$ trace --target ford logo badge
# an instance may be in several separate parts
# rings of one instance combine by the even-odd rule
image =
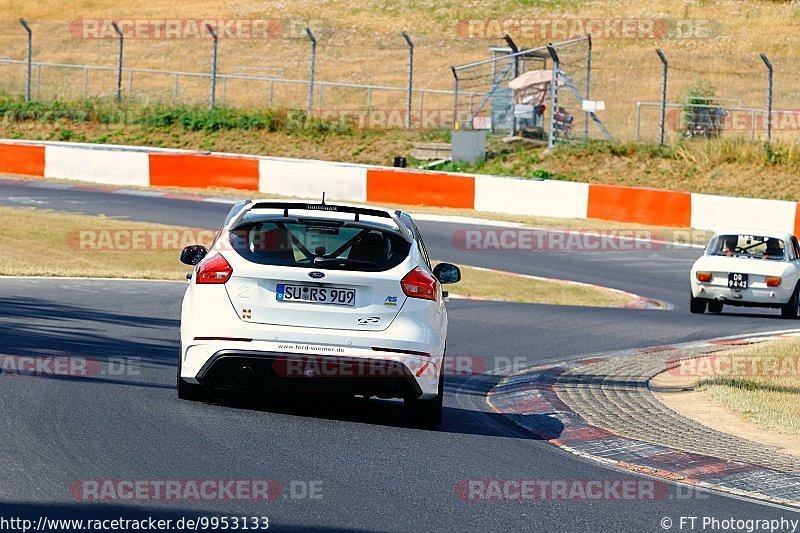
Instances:
[[[325,277],[325,273],[318,271],[309,272],[308,276],[314,279],[320,279]]]

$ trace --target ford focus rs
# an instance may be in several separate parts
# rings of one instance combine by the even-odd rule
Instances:
[[[343,393],[365,397],[402,398],[411,417],[418,422],[436,424],[442,419],[443,367],[447,330],[447,315],[442,284],[459,282],[461,275],[457,267],[443,262],[433,268],[416,224],[407,213],[370,207],[286,201],[244,201],[232,207],[210,248],[191,246],[183,250],[180,261],[195,266],[182,303],[180,360],[177,381],[178,396],[183,399],[204,399],[215,390],[256,389],[294,393]]]
[[[690,279],[691,288],[690,309],[692,313],[721,312],[724,305],[779,308],[784,318],[800,318],[800,299],[798,282],[800,278],[800,246],[796,237],[788,233],[762,230],[731,230],[717,233],[711,238],[702,257],[696,260],[691,270]]]

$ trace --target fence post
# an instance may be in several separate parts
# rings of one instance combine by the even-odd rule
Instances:
[[[451,70],[454,78],[453,101],[453,106],[454,116],[453,114],[454,122],[454,129],[458,129],[458,116],[457,112],[458,108],[458,102],[459,80],[457,71],[455,67],[451,65]]]
[[[118,60],[117,79],[116,98],[116,102],[118,105],[121,101],[122,70],[123,62],[123,54],[124,38],[123,33],[116,22],[112,20],[112,25],[119,37],[118,44]]]
[[[587,34],[587,42],[588,46],[587,53],[587,71],[586,88],[585,99],[590,100],[591,67],[592,51],[592,41],[591,34]],[[589,120],[590,118],[588,110],[585,114],[585,123],[584,140],[588,142],[589,130]]]
[[[413,92],[413,61],[414,45],[407,32],[403,31],[402,35],[408,46],[409,53],[408,66],[407,105],[406,128],[411,129],[412,90]]]
[[[510,36],[506,33],[503,37],[514,55],[513,74],[514,79],[519,76],[519,57],[516,55],[519,51],[518,47]],[[512,98],[512,103],[511,111],[512,109],[511,123],[510,136],[515,136],[517,129],[517,123],[514,111],[513,95]]]
[[[553,149],[555,138],[555,120],[557,101],[558,74],[560,67],[558,54],[552,44],[548,44],[547,47],[548,51],[553,62],[550,92],[551,92],[550,113],[550,126],[548,134],[548,148]]]
[[[23,17],[18,20],[27,32],[27,63],[26,86],[26,91],[25,102],[31,102],[31,85],[32,63],[32,31]]]
[[[764,52],[760,53],[760,57],[765,64],[768,70],[767,106],[767,142],[771,143],[771,132],[772,122],[771,117],[773,93],[773,66]]]
[[[641,113],[641,102],[637,102],[636,105],[636,134],[635,139],[637,143],[640,139]]]
[[[314,79],[315,73],[316,49],[317,41],[310,27],[306,26],[305,30],[311,42],[311,52],[310,65],[307,110],[307,117],[310,118],[312,112],[313,104]]]
[[[211,35],[213,40],[212,72],[211,77],[210,109],[213,109],[215,105],[216,91],[217,64],[218,52],[218,38],[217,34],[211,26],[210,24],[206,24],[207,29]]]
[[[660,107],[660,145],[664,145],[665,131],[665,120],[666,98],[667,86],[668,66],[668,62],[661,49],[656,49],[656,52],[660,59],[663,65],[662,82],[661,109]]]

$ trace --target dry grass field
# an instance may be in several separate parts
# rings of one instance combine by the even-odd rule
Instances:
[[[117,0],[77,0],[66,9],[61,2],[8,0],[0,4],[0,94],[23,94],[23,66],[2,64],[2,59],[23,60],[26,37],[16,18],[26,17],[34,31],[33,58],[38,61],[113,66],[117,58],[114,39],[87,38],[87,22],[130,21],[183,21],[185,31],[191,20],[265,20],[274,25],[265,39],[221,38],[219,61],[221,74],[273,74],[276,79],[271,93],[269,83],[231,80],[217,87],[219,102],[228,106],[260,112],[269,107],[306,108],[307,85],[283,83],[276,80],[308,79],[309,43],[302,30],[309,23],[318,36],[317,81],[361,83],[401,87],[405,84],[407,48],[399,33],[406,29],[415,41],[415,88],[452,89],[451,65],[489,57],[488,45],[502,44],[496,21],[542,20],[552,25],[538,34],[509,29],[521,46],[534,46],[568,37],[554,30],[556,20],[601,25],[593,47],[592,98],[607,102],[599,116],[622,146],[558,151],[552,155],[538,148],[505,144],[496,138],[489,142],[491,160],[477,167],[448,169],[533,177],[539,177],[795,200],[800,200],[799,115],[787,115],[774,123],[772,152],[752,140],[764,140],[763,120],[752,132],[747,123],[711,142],[683,142],[667,153],[623,143],[636,138],[636,103],[659,100],[661,67],[654,50],[661,47],[670,61],[668,101],[684,102],[687,83],[709,81],[718,100],[728,105],[762,108],[765,100],[766,70],[757,53],[766,52],[775,66],[774,108],[800,110],[800,31],[800,2],[751,0],[640,1],[500,0],[496,2],[419,0],[363,3],[351,0],[275,2],[199,1],[121,3]],[[0,137],[149,145],[386,164],[396,155],[408,155],[414,142],[447,140],[441,131],[428,132],[353,128],[341,134],[310,135],[285,128],[201,130],[177,126],[157,127],[135,123],[16,121],[0,120]],[[146,38],[126,38],[125,66],[209,73],[211,55],[210,38]],[[174,77],[136,73],[132,81],[123,77],[124,109],[141,109],[141,104],[206,103],[209,91],[208,79],[188,76]],[[113,108],[114,72],[42,68],[40,92],[33,97],[44,101],[98,98],[104,106]],[[316,109],[368,109],[367,90],[316,87]],[[405,109],[404,92],[373,91],[369,109],[393,111]],[[658,108],[645,106],[641,108],[640,140],[648,143],[657,139]],[[655,27],[652,39],[646,31],[604,36],[604,26],[622,20]],[[427,94],[423,103],[427,110],[451,110],[452,96]],[[569,97],[564,100],[579,122],[584,118]],[[668,126],[668,141],[675,145],[680,133]],[[671,109],[667,121],[674,126],[680,109]],[[451,124],[443,119],[436,124],[446,130]]]
[[[448,66],[488,57],[488,46],[502,44],[500,27],[492,21],[565,19],[571,23],[567,30],[547,29],[535,34],[508,27],[520,45],[528,47],[559,40],[589,21],[595,24],[593,97],[606,100],[608,106],[602,116],[614,135],[627,139],[634,137],[636,101],[657,101],[660,89],[660,64],[653,49],[662,48],[671,61],[669,100],[680,101],[687,83],[704,78],[713,82],[718,96],[746,106],[763,106],[765,69],[757,54],[762,51],[770,55],[776,68],[775,107],[798,107],[800,62],[792,58],[800,44],[800,6],[793,2],[757,0],[608,0],[600,1],[552,0],[446,1],[424,0],[361,2],[346,0],[248,2],[243,0],[158,2],[150,0],[127,4],[114,0],[78,0],[67,5],[55,0],[7,0],[0,5],[0,51],[11,59],[23,59],[25,47],[24,33],[16,18],[27,17],[34,30],[34,57],[40,61],[114,66],[117,48],[113,39],[86,38],[87,31],[80,21],[205,19],[268,20],[274,25],[268,39],[222,39],[219,54],[221,74],[268,73],[287,79],[308,79],[309,44],[301,28],[308,22],[318,33],[317,80],[403,87],[406,74],[406,46],[399,33],[408,30],[415,42],[415,86],[450,90],[453,81]],[[161,39],[143,37],[126,40],[125,64],[130,67],[205,72],[210,70],[210,38]],[[47,98],[113,94],[114,72],[91,72],[86,80],[82,72],[51,68],[43,70],[41,95]],[[219,90],[230,105],[269,106],[268,83],[232,80]],[[175,89],[175,78],[152,74],[136,74],[133,94],[144,101],[169,100]],[[326,88],[318,107],[367,107],[367,95],[365,90]],[[272,105],[305,107],[305,86],[277,83],[273,88]],[[206,79],[182,77],[177,83],[180,101],[203,102],[209,86]],[[375,92],[370,98],[373,109],[403,109],[403,93]],[[656,29],[616,35],[603,25],[621,17]],[[4,89],[21,92],[23,68],[3,66]],[[642,137],[655,138],[656,109],[643,108]],[[451,97],[427,95],[424,104],[428,109],[451,109]]]

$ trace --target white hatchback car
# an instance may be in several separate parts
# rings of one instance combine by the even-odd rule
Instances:
[[[789,233],[764,230],[735,229],[717,232],[709,242],[702,257],[696,260],[691,270],[690,279],[691,288],[690,309],[692,313],[702,313],[707,309],[713,313],[720,313],[724,305],[779,308],[784,318],[800,318],[800,300],[798,284],[800,277],[800,246],[796,237]]]
[[[215,389],[259,388],[282,391],[335,392],[370,397],[403,398],[413,420],[436,425],[442,417],[443,367],[448,321],[442,284],[459,282],[461,275],[457,266],[441,262],[433,269],[418,229],[411,217],[404,212],[362,206],[288,201],[243,201],[232,208],[209,249],[195,245],[182,250],[181,262],[196,265],[183,299],[180,331],[181,343],[177,382],[178,396],[183,399],[204,399]]]

